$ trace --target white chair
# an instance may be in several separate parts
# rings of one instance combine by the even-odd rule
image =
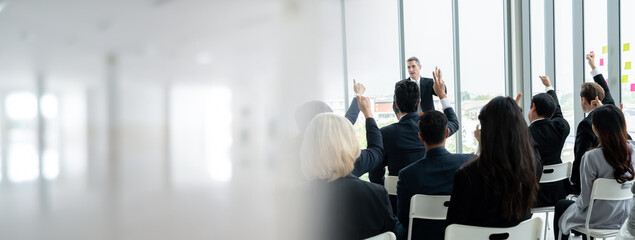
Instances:
[[[615,201],[631,199],[633,195],[631,191],[631,187],[634,181],[630,181],[622,184],[618,183],[615,179],[599,178],[594,180],[591,192],[591,196],[584,227],[577,227],[573,229],[590,237],[606,239],[608,237],[615,237],[619,233],[619,229],[593,229],[589,227],[589,223],[595,200],[610,200]],[[557,238],[561,240],[561,232]]]
[[[565,162],[560,164],[549,165],[543,166],[543,173],[541,178],[539,182],[542,183],[550,183],[564,180],[569,178],[571,172],[572,164],[571,162]],[[545,225],[545,229],[543,239],[545,239],[549,228],[549,213],[554,211],[554,206],[548,206],[546,207],[533,208],[531,211],[533,213],[546,213]]]
[[[370,238],[364,239],[367,240],[396,240],[396,235],[392,232],[388,231],[388,232],[383,233],[372,237]]]
[[[447,227],[445,231],[445,240],[458,240],[471,239],[475,240],[502,239],[527,240],[539,240],[541,235],[543,224],[541,218],[533,218],[520,223],[516,227],[504,228],[479,227],[456,224],[452,224]]]
[[[396,176],[387,176],[384,181],[384,185],[389,195],[397,195],[397,187],[398,177]]]
[[[411,240],[412,234],[413,220],[414,218],[436,220],[445,220],[446,218],[448,208],[450,199],[450,195],[428,195],[416,194],[411,197],[410,206],[409,222],[408,231],[408,240]]]

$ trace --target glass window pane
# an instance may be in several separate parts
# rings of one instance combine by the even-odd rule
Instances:
[[[606,0],[584,0],[584,32],[585,38],[584,42],[585,54],[592,52],[596,53],[596,65],[599,71],[606,75],[607,71],[606,65],[608,64],[607,59],[608,55],[607,40],[607,4]],[[590,73],[591,70],[585,62],[585,81],[589,82],[593,82],[593,77]]]
[[[633,15],[631,10],[635,9],[635,1],[630,0],[628,1],[621,1],[621,41],[622,45],[620,50],[622,54],[621,58],[622,62],[621,64],[622,78],[626,77],[626,82],[622,81],[622,101],[624,104],[624,113],[627,123],[634,123],[632,124],[627,124],[628,131],[631,136],[634,136],[635,132],[635,72],[632,71],[632,64],[635,59],[635,55],[632,50],[630,50],[635,41],[635,30],[630,23],[635,23],[635,15]],[[626,45],[628,48],[624,49]]]
[[[544,86],[538,76],[545,74],[545,56],[544,13],[544,0],[535,0],[530,2],[531,34],[531,68],[532,96],[539,93],[544,92]]]
[[[413,0],[406,0],[404,3],[404,22],[405,52],[406,58],[414,56],[418,58],[421,62],[422,67],[420,75],[424,77],[432,78],[432,71],[438,66],[442,71],[444,80],[450,101],[454,104],[454,76],[453,53],[452,16],[452,5],[451,1],[439,1],[427,0],[423,1]],[[456,152],[456,137],[454,135],[446,141],[447,149],[452,152]],[[435,96],[435,109],[441,110],[440,104]]]
[[[473,136],[473,131],[479,122],[477,118],[481,108],[491,99],[505,93],[504,44],[503,1],[497,0],[475,1],[468,0],[459,0],[459,20],[461,59],[461,98],[462,116],[460,116],[462,123],[463,145],[462,149],[464,153],[476,152],[477,148],[477,143]]]
[[[575,129],[574,108],[574,104],[579,104],[579,98],[573,92],[574,87],[573,70],[573,52],[572,5],[572,1],[555,1],[554,5],[555,19],[554,17],[555,33],[556,77],[555,76],[556,86],[556,91],[564,117],[570,125],[571,129],[569,135],[562,152],[562,159],[565,161],[573,161],[574,156],[573,152]]]

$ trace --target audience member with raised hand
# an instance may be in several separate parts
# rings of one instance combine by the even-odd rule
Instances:
[[[364,85],[358,82],[354,79],[354,84],[353,88],[356,95],[346,113],[345,117],[354,125],[361,110],[365,117],[365,123],[367,144],[367,148],[362,150],[360,155],[355,162],[354,168],[352,174],[358,177],[372,170],[382,163],[384,154],[382,137],[376,122],[372,114],[370,100],[363,95],[366,89]],[[306,127],[313,117],[321,113],[333,112],[331,108],[325,103],[321,101],[312,101],[304,104],[296,110],[295,117],[301,133],[297,144],[301,144],[303,135]]]
[[[531,142],[528,129],[518,104],[511,97],[496,97],[483,107],[478,117],[480,124],[480,130],[475,131],[475,137],[480,138],[478,158],[463,165],[454,175],[454,185],[452,191],[450,204],[447,215],[446,224],[459,224],[488,227],[509,227],[514,226],[531,217],[531,211],[538,192],[538,180],[541,174],[541,168],[538,164]]]
[[[574,157],[573,167],[570,179],[572,185],[571,189],[571,193],[578,195],[580,192],[580,167],[582,157],[586,151],[593,147],[598,146],[598,142],[597,137],[594,133],[591,126],[591,116],[596,104],[592,104],[592,101],[597,98],[603,104],[608,104],[615,105],[615,102],[612,97],[605,79],[601,73],[596,69],[595,60],[595,54],[591,53],[586,55],[588,63],[592,70],[591,75],[593,76],[594,82],[586,82],[582,84],[580,92],[580,103],[583,111],[588,114],[578,125],[576,134],[574,150],[575,159]]]
[[[620,183],[624,183],[633,179],[635,173],[633,163],[635,156],[635,143],[628,140],[625,118],[621,110],[613,104],[608,104],[594,108],[591,118],[592,122],[592,129],[598,137],[600,147],[587,151],[581,158],[580,178],[581,194],[575,201],[565,200],[559,200],[555,207],[554,230],[556,240],[560,228],[563,234],[563,239],[567,239],[568,235],[573,228],[585,225],[586,218],[592,191],[593,183],[597,178],[611,178]],[[589,223],[589,228],[596,228],[617,229],[627,219],[632,199],[617,201],[598,201],[594,202],[592,214]]]
[[[324,199],[322,208],[327,210],[323,219],[318,220],[329,230],[323,232],[322,239],[364,239],[388,231],[394,231],[396,220],[389,201],[387,192],[384,187],[361,180],[350,173],[354,167],[354,163],[361,153],[356,135],[350,122],[343,117],[332,113],[322,113],[313,118],[307,127],[300,151],[301,169],[306,178],[313,181],[314,192],[318,192]]]
[[[384,127],[380,129],[383,137],[384,149],[384,162],[368,174],[370,181],[382,185],[385,173],[385,166],[388,166],[388,174],[391,176],[397,176],[400,170],[418,160],[422,159],[426,154],[426,150],[425,146],[420,140],[418,136],[418,121],[420,116],[416,109],[420,101],[419,97],[420,95],[419,88],[416,83],[408,79],[397,82],[395,86],[395,103],[400,112],[405,114],[398,122]],[[438,81],[433,81],[432,89],[438,92],[447,119],[456,118],[456,115],[452,109],[445,93],[445,85],[442,79],[441,71],[437,68],[433,74]],[[448,126],[450,136],[457,131],[459,125],[450,120]],[[395,211],[397,199],[394,195],[390,197]]]
[[[397,186],[398,209],[397,214],[399,221],[408,229],[410,204],[411,197],[416,194],[437,195],[450,195],[453,187],[453,176],[457,169],[471,158],[476,156],[468,154],[452,154],[445,147],[445,141],[450,135],[450,127],[458,129],[458,119],[451,108],[448,108],[446,114],[435,110],[426,111],[420,118],[418,122],[419,138],[426,148],[426,156],[403,169],[399,172],[399,180]],[[412,239],[443,239],[445,225],[445,221],[414,219]],[[434,74],[434,90],[443,101],[447,101],[445,94],[445,85],[441,79],[441,71],[437,70]]]
[[[421,101],[416,108],[415,112],[422,113],[429,110],[434,110],[433,95],[439,95],[433,90],[433,86],[434,82],[433,79],[423,77],[419,74],[422,67],[420,62],[417,57],[411,57],[406,60],[407,69],[409,74],[409,78],[403,80],[409,80],[414,82],[418,85],[420,92],[420,96]],[[393,100],[393,110],[399,119],[405,114],[400,112]]]
[[[570,130],[568,122],[564,119],[558,99],[550,80],[548,76],[539,76],[545,88],[546,93],[540,93],[533,96],[531,102],[531,107],[527,113],[530,122],[529,131],[532,138],[537,147],[542,165],[550,165],[562,163],[561,158],[561,153]],[[563,180],[565,181],[540,184],[540,189],[535,207],[547,206],[554,206],[557,201],[566,197],[568,186],[568,180]]]

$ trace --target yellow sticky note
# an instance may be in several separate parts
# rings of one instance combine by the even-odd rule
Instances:
[[[628,75],[623,75],[622,78],[622,83],[627,83],[628,81]]]
[[[629,51],[630,49],[630,43],[625,43],[623,46],[623,51]]]
[[[627,70],[631,69],[631,62],[625,62],[625,69]]]
[[[608,52],[608,46],[603,46],[602,49],[602,53],[605,54]]]

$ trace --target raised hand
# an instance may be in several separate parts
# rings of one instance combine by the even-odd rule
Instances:
[[[591,54],[587,54],[586,57],[585,57],[588,62],[589,65],[592,69],[593,71],[596,67],[595,62],[595,54],[593,53],[589,53]]]
[[[445,84],[442,79],[442,73],[441,71],[437,66],[433,72],[433,77],[434,81],[433,85],[433,89],[435,93],[439,98],[439,99],[443,99],[447,97],[445,90],[446,89]]]
[[[597,106],[601,106],[603,105],[602,103],[597,96],[596,96],[595,100],[592,100],[591,103],[592,108],[599,107]]]
[[[523,94],[524,93],[518,93],[515,100],[518,105],[520,105],[520,102],[522,98]]]
[[[480,143],[481,139],[481,135],[480,124],[479,126],[477,123],[476,128],[474,132],[474,136],[479,143]]]
[[[363,113],[366,118],[370,118],[374,116],[372,116],[371,106],[369,98],[364,96],[359,95],[357,96],[358,102],[358,107],[362,113]]]
[[[357,83],[355,79],[353,79],[354,85],[354,91],[356,95],[362,95],[364,94],[366,89],[364,85],[360,83]]]
[[[540,78],[542,82],[545,87],[550,87],[552,86],[550,80],[548,76],[539,76],[539,78]]]

